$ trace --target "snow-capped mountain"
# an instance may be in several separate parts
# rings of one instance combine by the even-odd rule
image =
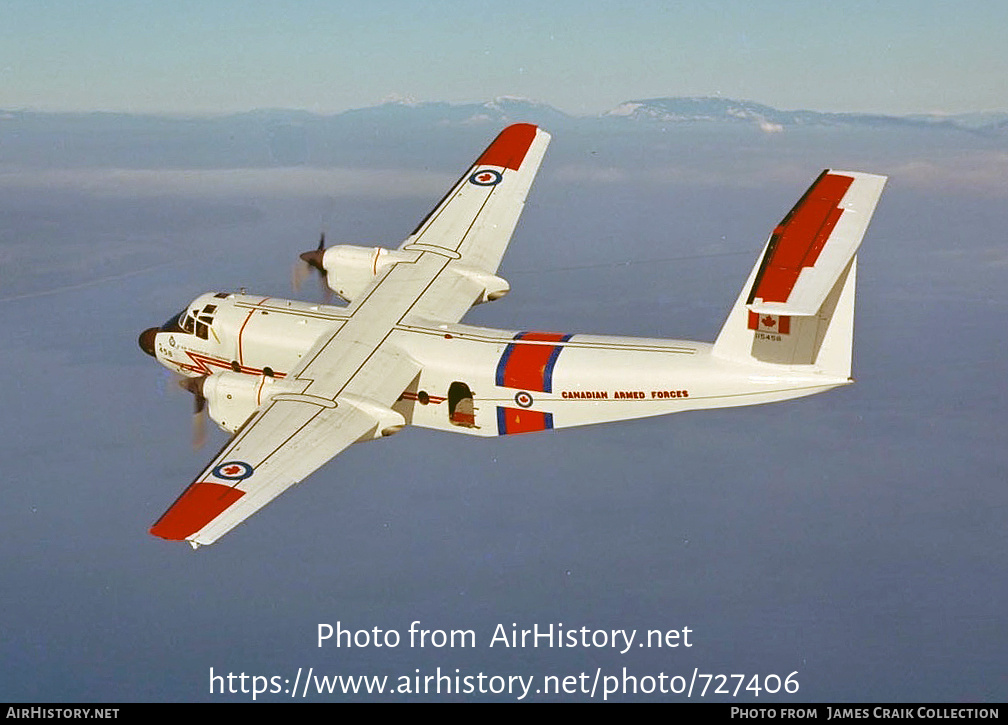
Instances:
[[[425,168],[444,149],[477,145],[502,127],[515,122],[533,122],[566,139],[603,132],[631,138],[638,134],[662,133],[673,127],[686,131],[785,133],[793,129],[857,129],[862,132],[911,130],[1000,141],[1008,136],[1008,113],[894,116],[778,109],[756,102],[717,97],[675,97],[629,100],[602,114],[573,116],[544,103],[504,95],[486,102],[456,104],[435,101],[391,100],[377,105],[329,115],[290,109],[264,109],[218,116],[149,115],[109,112],[83,113],[55,113],[0,109],[0,166],[101,166],[125,168],[153,168],[161,166],[204,168],[307,165],[412,164]]]
[[[752,124],[767,132],[784,130],[789,127],[808,126],[874,126],[881,127],[904,126],[946,127],[972,131],[993,131],[1004,124],[1008,114],[970,114],[954,115],[920,114],[908,116],[895,116],[876,114],[821,112],[806,110],[780,110],[757,102],[718,97],[666,97],[627,101],[600,115],[603,119],[669,124],[725,122]]]

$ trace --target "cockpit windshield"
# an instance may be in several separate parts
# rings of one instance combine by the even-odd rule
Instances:
[[[207,340],[210,326],[212,325],[214,314],[217,309],[216,305],[208,304],[201,310],[182,310],[164,323],[160,329],[163,332],[169,332],[194,334],[201,339]]]
[[[182,310],[167,320],[160,328],[160,332],[167,332],[178,333],[185,332],[181,325],[181,320],[186,313],[186,310]]]

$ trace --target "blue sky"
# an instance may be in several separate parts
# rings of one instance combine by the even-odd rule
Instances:
[[[295,2],[30,2],[4,2],[0,36],[0,108],[215,113],[284,106],[330,113],[374,104],[391,97],[459,102],[484,100],[500,95],[518,95],[544,101],[570,113],[596,113],[629,99],[673,95],[722,95],[759,101],[782,108],[894,113],[1008,110],[1008,54],[1003,51],[1008,5],[997,2],[649,2],[589,4],[564,0],[550,3],[519,1],[497,6],[460,2]]]

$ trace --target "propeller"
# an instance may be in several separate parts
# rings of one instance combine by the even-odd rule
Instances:
[[[206,443],[206,425],[204,413],[206,409],[206,399],[203,393],[203,388],[207,375],[191,378],[184,378],[178,381],[179,386],[193,395],[192,444],[194,449],[200,449]]]
[[[324,303],[328,304],[331,300],[332,292],[326,281],[326,272],[323,266],[323,257],[325,250],[325,235],[322,231],[317,249],[299,254],[299,261],[295,262],[292,272],[292,286],[295,291],[299,291],[305,279],[311,275],[312,269],[316,271],[321,288]]]

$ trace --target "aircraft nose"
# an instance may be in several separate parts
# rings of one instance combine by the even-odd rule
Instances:
[[[159,330],[157,327],[145,329],[140,335],[138,341],[140,348],[147,354],[151,356],[155,356],[155,337]]]

